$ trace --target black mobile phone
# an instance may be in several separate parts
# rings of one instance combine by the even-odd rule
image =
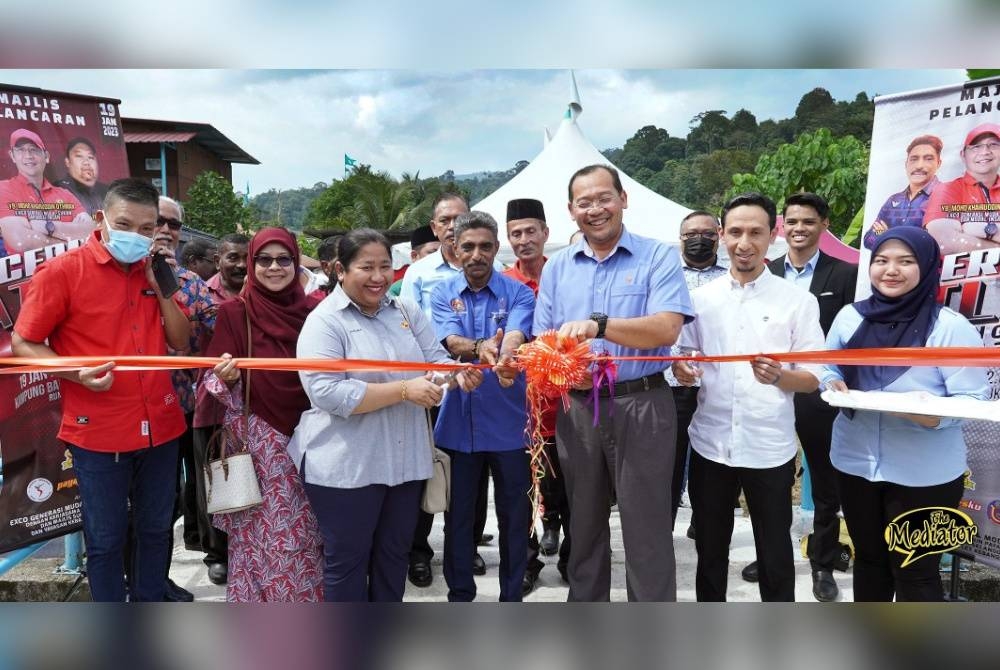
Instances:
[[[173,269],[167,262],[166,256],[154,252],[152,256],[152,261],[153,273],[159,289],[163,297],[169,297],[179,290],[179,285]]]

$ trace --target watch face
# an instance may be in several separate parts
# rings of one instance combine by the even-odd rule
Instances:
[[[990,222],[985,225],[984,229],[985,235],[992,236],[996,234],[998,230],[998,226],[995,222]]]

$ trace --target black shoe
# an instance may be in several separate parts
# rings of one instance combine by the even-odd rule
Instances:
[[[433,577],[430,565],[428,561],[418,560],[411,563],[409,567],[408,576],[409,581],[415,586],[422,588],[432,585]]]
[[[831,571],[820,569],[812,571],[813,587],[813,594],[816,599],[821,602],[830,602],[836,600],[839,591]]]
[[[486,574],[486,567],[485,562],[478,552],[474,555],[472,570],[474,575],[481,576]]]
[[[226,584],[228,580],[228,568],[227,563],[217,562],[208,565],[208,578],[213,584],[222,585]]]
[[[528,595],[535,589],[538,578],[538,574],[529,572],[526,571],[523,578],[521,591],[522,597],[526,597]]]
[[[476,542],[476,546],[486,546],[490,544],[494,538],[493,534],[484,533]]]
[[[194,598],[193,594],[175,583],[171,579],[167,579],[164,595],[164,602],[192,602]]]
[[[693,523],[691,523],[688,528],[686,532],[686,537],[694,541],[696,537],[695,532],[695,527]]]
[[[559,547],[559,532],[556,528],[552,528],[544,530],[540,543],[540,551],[542,555],[549,556],[555,555],[558,551]]]
[[[749,564],[742,570],[741,575],[744,581],[755,583],[759,581],[758,562],[755,560]]]

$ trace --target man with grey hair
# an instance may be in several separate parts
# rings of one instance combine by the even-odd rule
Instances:
[[[460,215],[454,224],[455,251],[463,272],[438,284],[432,295],[432,317],[441,341],[451,354],[460,359],[494,366],[492,373],[487,373],[481,386],[470,393],[454,391],[446,395],[435,429],[435,442],[451,456],[451,502],[445,517],[444,573],[449,587],[448,601],[473,601],[477,592],[471,567],[475,549],[474,517],[479,484],[487,468],[492,472],[499,529],[500,567],[500,601],[520,601],[526,564],[530,516],[530,468],[524,428],[527,422],[525,378],[509,363],[516,349],[531,336],[534,302],[533,293],[527,286],[494,270],[493,264],[499,248],[497,223],[488,213],[475,211]]]

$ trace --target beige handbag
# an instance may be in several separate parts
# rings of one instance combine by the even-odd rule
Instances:
[[[207,446],[206,464],[204,470],[207,512],[211,514],[227,514],[251,508],[262,503],[262,498],[251,454],[247,449],[245,440],[242,444],[228,427],[222,426],[212,436]],[[244,387],[243,419],[244,440],[249,439],[250,370],[246,370],[246,377]],[[251,354],[250,329],[249,315],[246,313],[248,340],[248,358]],[[238,444],[239,450],[232,454],[228,454],[230,444]],[[217,445],[219,457],[213,460],[213,449]]]
[[[421,502],[421,509],[428,514],[435,514],[448,511],[450,502],[450,458],[447,453],[434,446],[433,432],[430,422],[429,410],[426,415],[432,455],[432,477],[426,481]]]

